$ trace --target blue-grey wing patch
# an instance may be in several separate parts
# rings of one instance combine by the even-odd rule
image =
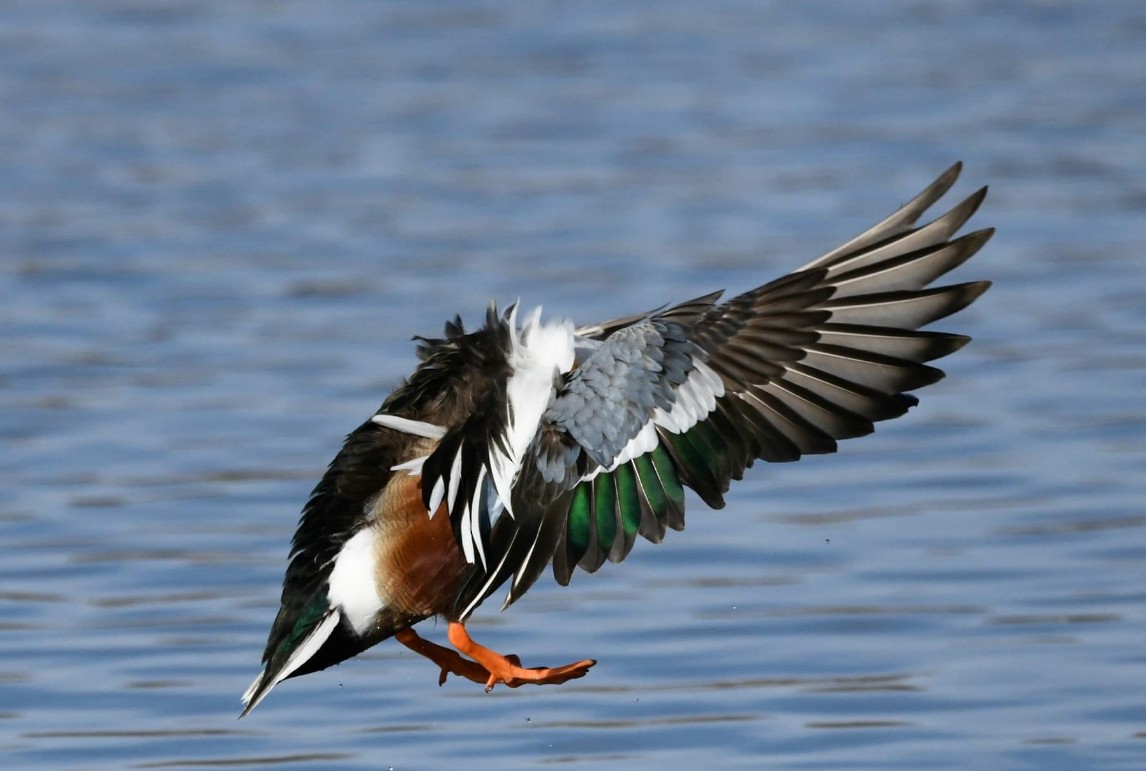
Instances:
[[[542,419],[568,434],[595,463],[607,469],[651,420],[656,410],[670,412],[677,400],[677,391],[695,368],[698,349],[688,339],[684,328],[673,322],[652,318],[616,331],[592,352],[579,368],[568,374],[566,382]],[[546,477],[555,482],[556,473],[565,474],[557,462],[545,467]],[[570,449],[560,459],[566,462],[575,455]]]

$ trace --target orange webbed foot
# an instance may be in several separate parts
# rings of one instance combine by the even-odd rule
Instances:
[[[413,651],[429,659],[440,668],[439,685],[443,685],[451,673],[484,686],[488,693],[498,682],[514,689],[526,684],[558,684],[582,677],[597,661],[588,659],[557,667],[545,667],[523,668],[519,657],[513,654],[503,655],[472,641],[462,623],[450,622],[449,636],[458,651],[443,647],[420,637],[411,627],[395,632],[395,639]]]
[[[524,668],[520,666],[520,659],[514,655],[503,655],[472,641],[462,622],[450,622],[448,633],[451,643],[462,653],[471,658],[487,671],[489,677],[485,682],[487,692],[491,691],[496,684],[501,683],[512,689],[527,684],[543,685],[548,684],[560,684],[572,679],[582,678],[597,661],[588,659],[557,667],[544,667]]]

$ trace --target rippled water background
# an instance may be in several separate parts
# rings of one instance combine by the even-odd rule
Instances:
[[[490,2],[26,2],[0,4],[0,766],[61,769],[268,766],[350,769],[588,767],[1133,769],[1146,767],[1146,15],[1141,2]],[[507,614],[486,607],[472,626],[481,640],[544,664],[591,655],[601,662],[585,680],[559,688],[482,691],[466,682],[437,687],[434,668],[391,642],[331,671],[284,683],[249,719],[236,723],[239,695],[256,672],[297,512],[339,442],[413,366],[411,334],[434,334],[454,311],[476,322],[489,299],[522,300],[588,322],[725,287],[739,291],[801,264],[884,215],[958,158],[968,162],[958,193],[993,185],[978,224],[999,226],[999,236],[957,277],[994,279],[994,290],[946,326],[976,337],[909,416],[832,456],[754,470],[715,514],[692,498],[688,531],[563,589],[544,581]]]

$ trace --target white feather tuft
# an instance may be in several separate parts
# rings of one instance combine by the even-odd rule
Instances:
[[[573,367],[575,336],[571,322],[563,321],[542,324],[540,320],[541,308],[537,307],[527,316],[520,330],[516,326],[516,305],[510,312],[509,323],[513,331],[509,356],[511,373],[506,386],[508,415],[503,450],[493,441],[490,448],[490,474],[498,496],[508,513],[512,516],[511,491],[526,451],[536,434],[543,414],[554,394],[556,377]]]

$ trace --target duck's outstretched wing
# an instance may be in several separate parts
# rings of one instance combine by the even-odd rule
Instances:
[[[970,304],[990,286],[984,281],[929,288],[931,283],[972,256],[992,235],[991,229],[954,237],[985,198],[985,187],[927,225],[915,227],[917,219],[951,187],[961,168],[956,165],[886,220],[800,270],[721,303],[717,293],[649,314],[578,329],[590,352],[553,387],[532,444],[520,460],[513,493],[515,517],[501,517],[490,532],[487,569],[477,574],[458,604],[463,617],[503,582],[512,578],[506,605],[520,597],[551,562],[558,582],[567,584],[576,565],[592,573],[607,560],[622,561],[639,535],[658,543],[668,528],[683,528],[684,487],[690,487],[711,507],[722,507],[724,491],[757,459],[792,462],[804,454],[834,452],[837,440],[871,433],[874,423],[901,415],[917,402],[909,392],[939,380],[944,373],[925,363],[954,352],[969,340],[966,336],[917,330]]]
[[[624,330],[669,319],[680,324],[688,340],[699,392],[713,408],[694,421],[692,409],[676,409],[681,421],[651,416],[656,442],[646,440],[644,454],[617,453],[602,472],[580,481],[572,497],[563,540],[552,559],[557,581],[567,582],[575,565],[593,572],[607,559],[623,560],[638,533],[655,542],[662,538],[666,527],[683,527],[683,485],[692,488],[709,506],[721,507],[730,479],[738,479],[754,460],[792,461],[807,453],[834,452],[837,440],[871,433],[875,422],[897,417],[917,402],[908,392],[941,379],[943,372],[924,363],[954,352],[969,340],[965,336],[916,330],[967,306],[990,286],[986,281],[928,288],[931,283],[972,256],[993,234],[989,229],[952,239],[985,198],[985,187],[930,224],[915,229],[916,220],[950,188],[961,170],[957,164],[889,218],[798,271],[720,304],[710,297],[672,308],[629,327],[600,326],[609,335],[597,353],[608,351],[610,340]],[[696,402],[695,396],[682,400],[685,408]],[[716,374],[720,385],[712,385],[708,372]]]

